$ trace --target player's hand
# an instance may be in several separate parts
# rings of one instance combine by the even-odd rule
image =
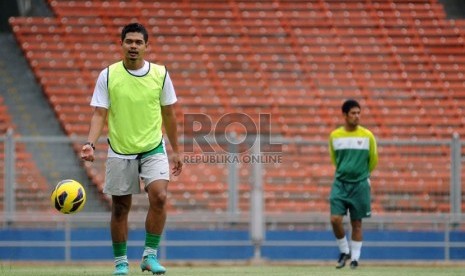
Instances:
[[[172,156],[172,160],[173,164],[172,173],[175,177],[176,176],[180,175],[182,171],[183,163],[179,154],[177,153],[173,153]]]
[[[81,153],[80,155],[82,160],[93,162],[94,160],[94,150],[90,144],[86,144],[82,146]]]

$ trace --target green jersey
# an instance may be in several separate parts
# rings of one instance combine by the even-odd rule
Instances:
[[[332,163],[334,164],[336,168],[335,177],[337,180],[350,183],[359,182],[369,178],[371,171],[373,171],[378,162],[378,157],[376,141],[374,135],[367,129],[359,125],[355,131],[347,131],[344,127],[340,127],[331,132],[329,139],[329,150]]]

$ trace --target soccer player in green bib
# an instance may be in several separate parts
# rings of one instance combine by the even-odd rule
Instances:
[[[371,131],[359,125],[361,110],[360,104],[356,100],[349,99],[344,102],[342,106],[342,114],[345,121],[344,125],[332,131],[329,138],[329,150],[332,163],[335,165],[335,174],[329,200],[330,202],[330,219],[333,231],[336,238],[340,253],[336,268],[340,268],[344,267],[347,260],[351,260],[350,266],[354,269],[358,267],[362,244],[363,237],[362,232],[362,219],[371,216],[371,197],[370,174],[375,168],[378,162],[377,146],[375,138]],[[343,218],[347,213],[349,210],[352,231],[350,247],[346,237],[343,225]]]
[[[121,34],[121,44],[123,59],[102,70],[97,80],[90,105],[95,108],[91,120],[87,143],[81,149],[81,159],[93,162],[96,143],[108,119],[108,138],[109,148],[107,157],[105,183],[103,192],[112,196],[111,220],[110,224],[113,250],[115,261],[115,269],[113,275],[127,275],[129,271],[127,252],[128,226],[128,216],[132,201],[132,194],[139,194],[141,179],[148,196],[149,206],[145,223],[145,248],[142,254],[141,270],[163,275],[167,270],[158,262],[157,251],[166,220],[166,205],[167,189],[170,178],[169,164],[162,132],[162,125],[172,148],[172,174],[177,177],[182,171],[182,164],[177,141],[177,126],[174,105],[177,100],[174,88],[166,67],[146,61],[144,57],[148,44],[148,34],[143,24],[131,23],[123,27]]]

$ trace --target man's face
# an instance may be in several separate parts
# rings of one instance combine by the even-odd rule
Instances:
[[[346,125],[353,128],[354,127],[356,127],[359,123],[361,111],[362,110],[358,107],[352,107],[347,114],[344,114]]]
[[[133,61],[142,60],[144,57],[147,46],[147,44],[144,40],[143,34],[142,33],[134,32],[129,32],[131,33],[127,33],[123,41],[122,42],[122,47],[125,58]]]

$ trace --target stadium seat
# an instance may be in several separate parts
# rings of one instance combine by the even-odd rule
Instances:
[[[363,123],[381,139],[449,139],[454,131],[465,136],[464,122],[461,107],[465,105],[463,39],[465,27],[464,20],[448,20],[441,4],[436,0],[348,1],[230,1],[226,3],[207,2],[139,1],[64,1],[48,0],[57,18],[14,18],[10,20],[16,38],[67,134],[85,135],[88,130],[87,122],[91,113],[89,102],[97,76],[104,67],[119,59],[117,41],[121,26],[128,22],[139,21],[145,24],[151,33],[150,59],[167,65],[176,88],[182,113],[207,113],[213,122],[228,112],[242,112],[254,118],[263,113],[272,113],[272,134],[278,137],[326,141],[330,131],[341,123],[340,104],[344,98],[357,97],[364,104]],[[391,212],[397,204],[404,211],[430,212],[447,210],[442,200],[449,177],[443,164],[450,162],[447,150],[424,147],[422,152],[435,152],[422,159],[420,153],[403,146],[403,152],[387,147],[380,150],[383,156],[380,169],[373,174],[377,212]],[[307,193],[321,199],[327,197],[332,172],[325,146],[315,153],[286,145],[284,155],[294,165],[268,169],[265,173],[266,205],[270,212],[328,210],[326,201],[296,197],[300,189],[308,189]],[[170,206],[172,212],[207,209],[225,212],[227,207],[225,167],[219,169],[212,165],[197,171],[186,169],[186,176],[181,176],[170,189]],[[99,161],[86,170],[101,190],[103,164]],[[243,187],[240,193],[240,210],[248,209],[247,190]],[[431,188],[430,200],[420,192]],[[413,165],[416,175],[405,169]],[[427,166],[434,174],[420,169]],[[414,195],[411,201],[405,199],[408,194]],[[186,123],[183,116],[179,125]],[[104,150],[98,154],[104,159]],[[200,176],[199,171],[208,172]]]
[[[24,143],[16,143],[15,154],[16,159],[15,168],[15,180],[16,211],[23,212],[39,210],[46,212],[52,212],[53,208],[50,208],[49,201],[50,190],[46,179],[44,177],[33,160],[32,155],[28,152]],[[7,105],[3,102],[3,98],[0,95],[0,135],[5,135],[9,128],[16,129],[8,112]],[[3,141],[0,145],[0,162],[2,169],[0,172],[0,211],[4,211],[5,190],[4,189],[5,185],[4,181],[5,177],[3,168],[5,164],[5,147]]]

